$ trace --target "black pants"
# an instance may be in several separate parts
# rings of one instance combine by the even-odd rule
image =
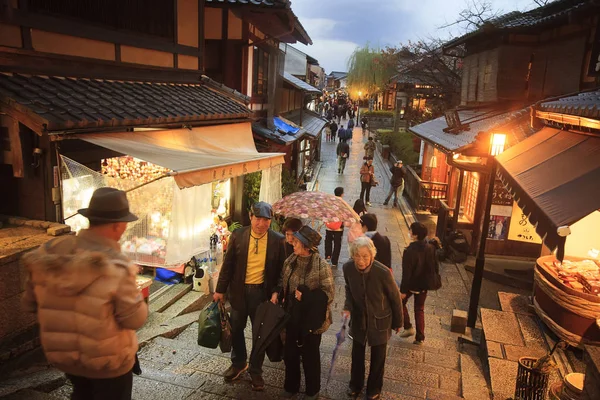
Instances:
[[[267,300],[265,294],[264,285],[245,285],[245,304],[246,306],[244,310],[237,310],[232,308],[230,319],[232,330],[232,349],[231,358],[233,366],[237,368],[244,368],[247,362],[247,352],[244,331],[246,327],[248,316],[253,324],[257,308],[263,302]],[[262,375],[262,365],[264,361],[264,353],[256,356],[251,364],[249,370],[250,374]]]
[[[104,379],[93,379],[67,374],[67,378],[73,383],[73,392],[71,396],[71,400],[103,400],[107,399],[116,400],[131,400],[132,394],[133,375],[131,371],[121,376]]]
[[[286,331],[286,338],[284,355],[285,369],[285,378],[284,387],[285,391],[292,393],[297,393],[300,388],[301,374],[300,365],[301,361],[303,366],[306,384],[306,396],[312,396],[320,392],[321,369],[320,352],[321,334],[311,334],[304,336],[300,342],[301,348],[298,344],[298,329],[288,324]]]
[[[334,231],[326,230],[325,247],[325,258],[331,257],[331,261],[332,265],[338,265],[339,257],[341,250],[343,231]],[[333,244],[333,249],[331,248]]]
[[[381,393],[383,385],[384,370],[387,348],[387,343],[376,346],[371,346],[371,358],[369,374],[367,382],[367,395],[370,396]],[[352,344],[352,358],[351,373],[350,388],[354,391],[361,391],[364,385],[365,365],[365,354],[366,346],[354,340]]]
[[[370,198],[371,184],[370,182],[361,182],[361,187],[360,198],[364,203],[370,202]]]

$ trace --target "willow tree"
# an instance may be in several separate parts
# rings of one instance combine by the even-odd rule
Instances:
[[[389,81],[394,73],[394,69],[390,68],[390,64],[384,62],[382,51],[377,47],[371,47],[368,43],[363,47],[357,48],[350,57],[348,63],[348,87],[351,92],[361,92],[366,96],[371,96],[381,91]]]

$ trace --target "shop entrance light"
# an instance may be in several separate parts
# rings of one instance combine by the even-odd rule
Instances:
[[[493,133],[491,137],[490,144],[490,155],[492,156],[496,156],[500,154],[504,151],[505,147],[506,139],[506,134],[497,133]]]

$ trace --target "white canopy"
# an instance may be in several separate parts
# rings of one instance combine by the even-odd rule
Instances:
[[[280,153],[259,153],[256,149],[252,135],[250,122],[216,125],[186,129],[181,129],[90,134],[83,134],[76,136],[81,140],[167,168],[175,172],[174,177],[180,189],[199,185],[217,180],[226,179],[265,169],[284,163],[284,155]]]

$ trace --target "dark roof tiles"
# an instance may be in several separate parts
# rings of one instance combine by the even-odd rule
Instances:
[[[451,40],[444,45],[445,48],[450,48],[464,43],[468,39],[495,30],[526,29],[551,23],[561,18],[567,18],[572,12],[579,11],[586,7],[594,7],[595,5],[590,0],[557,0],[526,12],[513,11],[495,18],[491,19],[475,30],[457,38]]]
[[[0,102],[10,100],[31,111],[48,121],[46,129],[52,131],[86,128],[95,128],[160,124],[169,122],[247,118],[252,114],[249,109],[237,99],[246,100],[235,92],[215,83],[208,78],[203,77],[202,82],[190,84],[128,82],[109,80],[32,76],[0,73]]]
[[[509,143],[517,143],[534,133],[534,131],[530,126],[530,115],[528,109],[524,109],[515,111],[492,109],[484,108],[486,109],[468,109],[458,110],[459,118],[462,124],[467,124],[470,130],[464,130],[457,134],[446,132],[443,131],[448,127],[445,117],[434,119],[409,128],[411,132],[425,140],[430,142],[444,149],[449,152],[455,151],[472,144],[477,140],[477,135],[481,132],[489,132],[494,129],[502,128],[509,135],[508,139]]]
[[[322,91],[314,87],[308,83],[302,80],[287,72],[283,72],[283,76],[284,80],[296,88],[300,90],[304,91],[308,93],[314,93],[321,94]]]
[[[600,119],[600,90],[595,90],[597,91],[586,92],[552,101],[544,102],[540,104],[539,109],[543,111],[572,115],[589,118]]]

